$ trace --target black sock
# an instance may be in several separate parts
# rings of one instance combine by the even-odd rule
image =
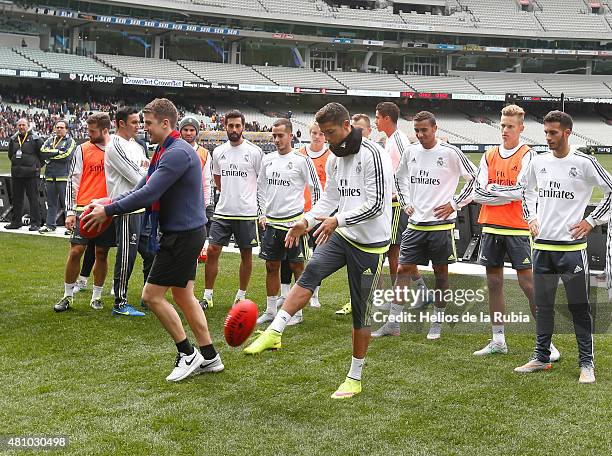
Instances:
[[[194,350],[193,346],[192,346],[189,341],[187,337],[184,340],[178,343],[176,343],[177,348],[180,353],[185,353],[183,354],[189,355],[193,354]]]
[[[210,360],[216,357],[217,353],[212,343],[208,345],[200,347],[200,350],[203,356],[206,360]]]

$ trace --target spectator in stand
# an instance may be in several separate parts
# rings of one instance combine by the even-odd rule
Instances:
[[[42,160],[40,151],[43,144],[43,139],[33,132],[27,119],[22,118],[17,121],[18,132],[11,137],[9,142],[8,155],[11,164],[13,219],[10,224],[5,225],[5,229],[19,229],[22,225],[24,192],[28,197],[30,208],[30,231],[38,231],[42,223],[40,210],[38,185]]]

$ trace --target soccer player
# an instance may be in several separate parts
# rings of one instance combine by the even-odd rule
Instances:
[[[252,248],[259,245],[257,223],[260,207],[257,200],[257,180],[263,156],[262,150],[242,136],[245,124],[245,117],[240,111],[232,110],[225,114],[225,125],[228,141],[215,149],[212,162],[212,170],[216,186],[220,193],[209,235],[209,242],[205,267],[205,289],[203,299],[200,303],[204,309],[213,306],[213,288],[219,269],[219,257],[223,247],[228,245],[232,233],[240,250],[241,258],[239,274],[239,289],[236,294],[234,303],[244,300],[252,271]]]
[[[94,113],[87,118],[87,125],[89,140],[76,148],[71,165],[66,194],[66,206],[67,214],[65,224],[67,229],[72,231],[70,250],[65,269],[64,297],[54,307],[55,312],[62,312],[68,310],[73,303],[74,288],[80,268],[80,261],[90,240],[80,236],[79,229],[80,217],[85,208],[92,200],[107,197],[107,192],[104,166],[105,150],[110,140],[109,131],[111,127],[110,117],[105,113]],[[107,260],[109,248],[115,246],[115,228],[112,224],[107,229],[95,238],[95,261],[93,270],[94,280],[93,290],[90,305],[94,310],[101,310],[103,306],[101,298],[108,267]]]
[[[46,163],[45,172],[45,186],[47,198],[47,207],[46,222],[44,226],[39,229],[39,233],[43,234],[56,231],[56,222],[59,210],[65,210],[65,200],[68,175],[73,153],[76,147],[76,141],[69,135],[67,121],[63,120],[59,120],[55,124],[54,128],[55,134],[47,139],[41,148],[41,156]]]
[[[179,132],[174,129],[178,119],[178,111],[172,102],[163,98],[154,100],[143,108],[145,127],[153,142],[158,145],[146,175],[134,190],[118,196],[111,205],[103,206],[94,203],[92,212],[87,216],[86,227],[93,230],[110,217],[122,214],[128,214],[146,206],[151,223],[151,248],[156,252],[153,264],[142,294],[143,301],[156,316],[175,342],[178,352],[174,368],[165,380],[177,382],[193,373],[220,372],[224,367],[219,354],[215,350],[208,330],[206,318],[193,292],[198,257],[204,244],[206,219],[202,187],[202,175],[200,159],[192,147],[180,138]],[[188,340],[180,318],[174,307],[164,298],[170,288],[173,298],[183,313],[201,349],[197,351]],[[158,245],[157,240],[158,225],[163,233]]]
[[[595,383],[592,315],[588,295],[590,285],[587,252],[587,236],[596,224],[605,222],[609,214],[612,197],[612,177],[593,157],[570,149],[569,140],[573,127],[573,120],[567,113],[552,110],[544,118],[544,129],[548,146],[551,151],[534,157],[521,182],[524,188],[523,201],[524,216],[534,240],[533,253],[534,292],[536,307],[536,347],[531,359],[522,366],[515,368],[515,372],[526,373],[550,369],[551,341],[554,328],[555,301],[559,278],[563,282],[573,322],[579,353],[580,383]],[[592,213],[583,219],[585,210],[590,200],[594,186],[604,190],[604,197]]]
[[[292,146],[292,123],[287,119],[279,119],[272,125],[272,136],[278,151],[264,156],[258,179],[258,199],[263,207],[263,214],[260,218],[260,223],[264,231],[259,257],[266,261],[267,309],[258,319],[256,323],[260,324],[273,321],[277,313],[277,305],[280,282],[279,272],[282,261],[288,261],[297,281],[304,270],[304,259],[307,248],[306,235],[295,245],[290,248],[285,247],[286,234],[295,222],[303,218],[305,202],[304,189],[308,187],[312,205],[320,198],[321,190],[315,166],[311,159],[304,155],[293,151]],[[299,324],[303,321],[301,308],[287,325]]]
[[[366,114],[360,113],[352,116],[351,122],[352,126],[361,129],[362,134],[363,138],[369,139],[371,135],[372,131],[370,118]]]
[[[135,140],[140,127],[140,114],[138,110],[132,107],[124,106],[118,109],[115,115],[116,134],[112,135],[105,154],[105,165],[106,184],[109,198],[113,199],[135,188],[147,172],[149,162],[141,145]],[[129,304],[127,297],[129,282],[134,266],[137,252],[143,259],[143,274],[145,282],[152,265],[154,253],[149,250],[149,227],[145,225],[145,211],[141,209],[135,212],[120,215],[115,218],[117,249],[113,285],[115,302],[112,311],[112,315],[135,316],[146,315]]]
[[[458,148],[440,141],[436,137],[437,126],[435,117],[431,112],[421,111],[414,116],[414,129],[420,144],[410,146],[402,156],[396,175],[396,182],[398,199],[402,207],[410,217],[408,227],[402,235],[396,285],[402,287],[410,285],[411,278],[418,277],[418,265],[427,266],[431,260],[435,277],[435,288],[442,291],[436,294],[435,311],[427,336],[427,340],[436,340],[440,338],[446,303],[442,297],[448,286],[448,264],[456,262],[456,254],[453,233],[457,211],[471,201],[476,168]],[[390,319],[376,332],[378,336],[400,334],[400,327],[396,319],[403,311],[404,307],[403,303],[392,303],[390,309]],[[458,196],[454,196],[460,177],[466,181]]]
[[[502,143],[490,149],[482,156],[475,184],[474,201],[482,204],[478,222],[483,225],[478,258],[480,264],[486,266],[487,282],[492,328],[492,338],[485,347],[473,353],[477,356],[484,356],[492,354],[506,354],[508,350],[505,338],[503,316],[505,312],[505,305],[503,292],[504,274],[504,257],[508,255],[517,274],[518,282],[529,302],[531,313],[535,318],[535,305],[533,299],[533,285],[530,234],[528,226],[523,217],[521,201],[522,197],[522,188],[519,183],[534,155],[533,151],[521,141],[520,136],[524,129],[524,110],[515,104],[502,108],[500,124]],[[558,360],[560,355],[551,343],[551,359]]]
[[[301,220],[295,223],[286,236],[286,247],[294,246],[308,229],[313,227],[317,221],[322,222],[314,234],[318,246],[298,282],[291,290],[271,325],[248,347],[244,350],[245,354],[256,354],[268,349],[281,348],[281,335],[292,315],[307,304],[313,291],[322,280],[346,265],[352,306],[353,328],[353,356],[348,376],[332,396],[335,400],[349,398],[361,392],[361,375],[370,337],[372,291],[377,285],[383,262],[384,254],[388,248],[390,237],[393,177],[390,158],[376,143],[362,138],[361,132],[350,125],[349,114],[345,107],[338,103],[329,103],[317,112],[316,121],[328,142],[333,155],[327,160],[327,181],[323,196]],[[371,282],[371,290],[364,293],[362,281]],[[374,274],[373,278],[363,276],[367,273]],[[336,210],[336,215],[330,216]]]

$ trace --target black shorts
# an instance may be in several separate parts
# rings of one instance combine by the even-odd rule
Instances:
[[[257,247],[259,245],[258,220],[241,220],[227,219],[215,217],[211,225],[209,236],[210,243],[224,246],[228,246],[230,239],[233,234],[237,246],[242,249]]]
[[[432,265],[445,264],[450,264],[456,262],[457,257],[455,244],[453,236],[453,229],[426,231],[418,230],[408,227],[402,235],[402,239],[399,258],[399,264],[411,264],[428,266],[431,260]]]
[[[285,238],[288,230],[267,225],[262,237],[262,243],[259,256],[262,259],[270,261],[286,261],[294,263],[304,262],[305,256],[308,249],[306,235],[299,240],[299,245],[288,248],[285,247]]]
[[[107,229],[94,238],[85,238],[80,235],[80,220],[81,212],[77,212],[76,217],[76,221],[73,233],[70,238],[70,242],[73,244],[82,245],[88,245],[92,240],[96,246],[107,248],[114,247],[116,246],[116,233],[115,220],[113,220]]]
[[[393,202],[392,222],[391,241],[391,245],[401,245],[402,235],[408,226],[409,218],[407,213],[398,205],[396,206]]]
[[[206,231],[204,226],[194,230],[177,232],[166,232],[162,234],[160,241],[160,248],[155,256],[151,270],[147,279],[147,283],[162,286],[185,288],[189,281],[196,279],[197,260],[203,247],[206,237]]]
[[[496,267],[503,267],[505,255],[509,255],[514,270],[529,269],[532,267],[531,252],[531,244],[529,235],[505,235],[483,232],[480,242],[478,257],[478,263],[485,266]]]
[[[313,292],[320,285],[321,281],[346,265],[352,310],[353,328],[358,329],[371,326],[373,306],[372,306],[373,290],[377,288],[384,259],[384,253],[371,253],[363,251],[349,242],[337,233],[333,233],[326,243],[318,246],[305,268],[297,283],[302,287]]]

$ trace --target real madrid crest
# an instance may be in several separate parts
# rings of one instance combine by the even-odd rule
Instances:
[[[568,174],[570,178],[576,178],[578,174],[576,167],[571,167]]]
[[[361,161],[360,160],[357,164],[356,169],[356,171],[358,174],[361,173],[362,169]]]
[[[437,165],[437,166],[441,167],[444,166],[444,161],[443,157],[438,157],[437,162],[436,161]]]

